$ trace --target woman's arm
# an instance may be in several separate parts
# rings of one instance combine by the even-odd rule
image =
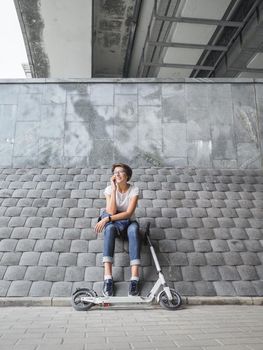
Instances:
[[[112,176],[111,179],[111,193],[110,195],[106,195],[106,211],[111,215],[115,214],[117,211],[116,198],[117,184],[116,186],[115,176]]]
[[[129,204],[127,211],[116,214],[111,215],[111,220],[111,221],[115,221],[119,220],[126,219],[130,218],[133,214],[136,208],[139,196],[137,195],[133,197],[132,197]],[[108,217],[101,219],[96,225],[95,228],[96,233],[100,233],[103,229],[104,227],[110,220]],[[111,196],[106,196],[106,198],[109,197]],[[110,199],[111,198],[107,199],[110,200]]]

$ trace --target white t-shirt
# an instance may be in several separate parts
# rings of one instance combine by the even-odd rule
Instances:
[[[135,196],[139,196],[139,188],[132,185],[130,185],[129,189],[124,193],[120,193],[117,189],[116,194],[116,200],[117,210],[118,212],[122,212],[127,210],[130,203],[131,198]],[[104,195],[111,195],[112,190],[111,187],[112,186],[107,186],[105,190],[104,191]],[[134,215],[133,214],[132,219],[134,219]]]

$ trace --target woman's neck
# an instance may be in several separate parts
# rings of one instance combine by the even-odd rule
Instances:
[[[118,186],[118,191],[122,193],[127,191],[130,185],[127,183],[119,183]]]

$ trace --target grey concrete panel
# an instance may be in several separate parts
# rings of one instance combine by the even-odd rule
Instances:
[[[105,165],[109,165],[113,163],[114,157],[114,148],[113,141],[109,140],[94,140],[93,143],[92,147],[89,154],[89,161],[90,165],[94,166]]]
[[[234,142],[234,133],[232,127],[227,124],[221,126],[217,125],[213,126],[211,131],[212,135],[212,151],[213,159],[236,159],[237,155],[236,154],[236,150]]]
[[[89,128],[88,123],[80,123],[70,122],[65,124],[65,136],[64,153],[66,157],[72,157],[76,156],[81,157],[88,156],[92,148],[92,141],[89,134],[88,129]]]
[[[20,90],[20,86],[16,84],[0,84],[0,102],[1,106],[2,104],[6,105],[7,104],[16,105],[18,102],[18,95]]]
[[[61,104],[52,104],[54,105],[48,104],[50,105],[46,105],[42,106],[41,113],[40,132],[39,136],[41,137],[56,138],[63,138],[64,136],[65,109],[65,105]],[[50,127],[52,124],[52,128]]]
[[[15,139],[14,150],[14,156],[19,156],[28,158],[28,159],[37,157],[38,153],[38,145],[39,127],[39,123],[35,122],[17,122],[16,127]]]
[[[115,158],[119,160],[117,161],[125,161],[129,163],[133,163],[134,161],[133,159],[137,152],[138,138],[138,124],[133,122],[123,122],[115,125],[115,154],[118,156]]]
[[[173,122],[186,123],[186,106],[185,89],[185,85],[181,84],[175,84],[177,85],[169,84],[162,84],[162,98],[163,114],[163,118],[164,122]]]
[[[182,158],[187,156],[187,149],[188,145],[186,139],[187,135],[186,128],[186,124],[182,123],[164,123],[163,126],[163,153],[165,157],[182,157]]]
[[[144,152],[148,152],[157,156],[157,158],[162,150],[162,126],[161,121],[162,115],[160,107],[152,107],[139,107],[139,137],[138,144],[140,149]]]
[[[42,95],[40,94],[20,94],[18,97],[17,121],[38,121],[40,120],[41,112],[41,105]]]
[[[42,104],[65,104],[66,102],[66,95],[67,91],[65,88],[63,84],[45,84],[44,87]]]
[[[190,107],[192,109],[206,109],[208,106],[208,85],[204,85],[202,89],[200,89],[200,86],[193,84],[186,84],[185,88],[186,90],[186,105]]]
[[[212,163],[212,145],[211,141],[210,141],[196,140],[198,141],[193,141],[189,144],[187,153],[188,157],[188,164],[192,166],[211,167]]]
[[[114,85],[112,84],[92,84],[90,88],[90,100],[92,104],[102,106],[109,105],[113,105],[114,89]]]
[[[116,83],[115,85],[114,83],[114,90],[115,94],[129,94],[127,95],[133,94],[137,94],[138,90],[138,84],[132,83],[134,84],[120,84]]]
[[[161,86],[157,84],[156,85],[150,84],[142,84],[138,85],[138,102],[139,106],[157,106],[161,105]]]
[[[39,165],[47,167],[48,166],[55,167],[62,166],[63,164],[63,143],[62,139],[57,139],[41,138],[39,141]]]
[[[238,167],[241,168],[260,168],[262,165],[261,160],[261,156],[259,148],[257,147],[255,143],[241,143],[237,144],[237,157]]]
[[[187,109],[187,138],[189,141],[198,140],[209,141],[211,138],[211,124],[210,115],[207,109],[193,109],[192,106],[191,107]]]
[[[13,144],[6,142],[0,142],[0,167],[10,167],[12,166],[13,148]]]
[[[220,101],[226,103],[224,102],[230,101],[230,103],[232,99],[231,90],[231,84],[208,84],[208,98],[211,104],[213,105],[214,102]]]
[[[115,110],[114,108],[115,114],[115,118],[117,118],[117,122],[119,123],[126,122],[136,122],[138,118],[138,113],[137,109],[138,109],[137,103],[138,103],[137,99],[137,95],[120,95],[116,94],[115,97],[114,102]]]
[[[0,139],[1,141],[12,142],[14,138],[15,130],[16,118],[17,106],[15,105],[1,105],[0,103],[0,126],[1,124],[0,133]]]

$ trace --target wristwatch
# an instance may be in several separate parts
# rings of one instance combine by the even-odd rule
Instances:
[[[111,215],[109,215],[108,218],[109,218],[109,222],[111,222]]]

